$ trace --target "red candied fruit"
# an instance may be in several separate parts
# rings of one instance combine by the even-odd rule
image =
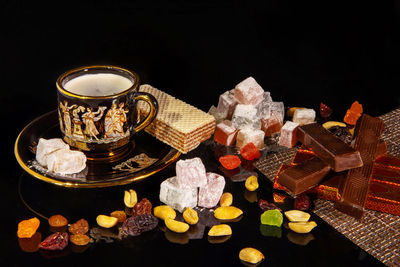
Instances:
[[[305,211],[310,209],[311,205],[311,201],[309,196],[305,194],[301,194],[295,198],[294,205],[294,209]]]
[[[332,112],[333,112],[331,108],[325,104],[321,102],[320,105],[320,116],[323,118],[329,118],[327,117],[331,116]]]
[[[252,160],[256,159],[260,157],[260,153],[256,146],[251,142],[250,142],[244,146],[240,149],[240,153],[243,158],[247,160]]]
[[[234,155],[224,155],[226,156],[221,156],[219,159],[219,161],[224,168],[230,170],[234,169],[240,166],[241,162],[240,158],[238,156]]]

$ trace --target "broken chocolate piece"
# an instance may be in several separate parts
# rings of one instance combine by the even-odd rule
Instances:
[[[317,123],[304,125],[299,127],[297,133],[297,139],[306,146],[312,149],[318,157],[331,167],[334,171],[338,172],[362,166],[363,162],[359,152],[354,149],[330,132]]]

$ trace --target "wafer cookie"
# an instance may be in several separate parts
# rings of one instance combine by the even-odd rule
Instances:
[[[157,99],[159,106],[158,114],[154,120],[149,126],[145,128],[145,131],[154,136],[161,141],[175,148],[181,152],[186,153],[194,149],[203,141],[211,137],[214,132],[216,123],[213,116],[168,94],[157,89],[149,85],[146,84],[141,86],[138,91],[150,93]],[[146,103],[138,102],[139,115],[143,116],[147,115],[149,111],[149,107]]]

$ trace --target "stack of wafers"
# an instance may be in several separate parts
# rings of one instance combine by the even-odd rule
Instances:
[[[173,97],[149,85],[142,85],[138,91],[150,93],[157,99],[159,107],[158,113],[155,119],[149,126],[145,128],[145,131],[154,136],[161,141],[173,147],[183,153],[187,153],[195,148],[203,141],[211,137],[215,129],[216,122],[213,116],[204,112],[199,109]],[[149,111],[149,106],[141,101],[138,104],[139,111],[141,116],[146,116]]]

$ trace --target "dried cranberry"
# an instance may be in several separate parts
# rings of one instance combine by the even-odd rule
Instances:
[[[132,210],[132,212],[131,214],[133,217],[145,214],[151,214],[152,210],[152,205],[150,201],[146,198],[143,198],[140,202],[136,203]]]
[[[325,104],[321,102],[320,105],[320,116],[323,118],[328,118],[332,113],[333,112],[331,108]]]
[[[310,209],[311,205],[311,201],[309,196],[305,194],[301,194],[295,198],[294,205],[294,209],[305,211],[309,209]]]
[[[122,228],[122,232],[128,235],[133,236],[137,236],[141,234],[143,232],[149,231],[155,228],[158,224],[158,219],[154,216],[151,214],[145,214],[137,216],[134,217],[130,217],[123,223]]]
[[[52,234],[39,244],[39,248],[41,249],[48,250],[63,250],[68,244],[68,240],[69,238],[68,233],[64,232],[57,232],[53,234]]]
[[[277,209],[280,211],[283,211],[280,208],[273,203],[271,203],[265,200],[261,199],[260,199],[258,203],[259,207],[264,211],[270,210]]]

